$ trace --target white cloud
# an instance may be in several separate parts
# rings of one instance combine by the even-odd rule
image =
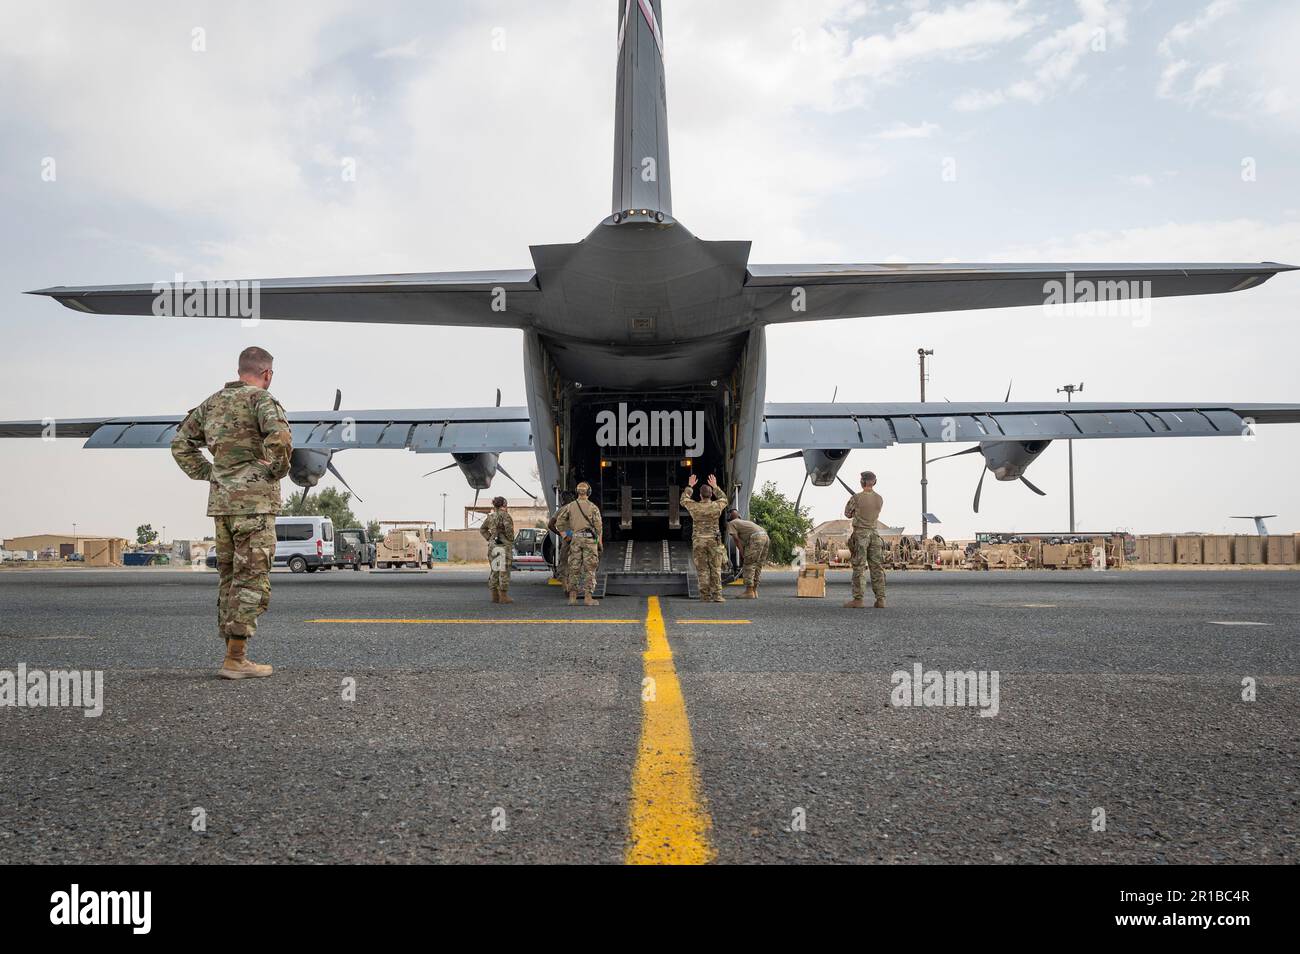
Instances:
[[[912,125],[900,121],[882,130],[877,134],[878,138],[886,140],[894,140],[924,138],[930,138],[941,129],[938,124],[927,121]]]
[[[1012,100],[1040,104],[1058,90],[1072,88],[1085,80],[1081,67],[1086,56],[1103,54],[1112,47],[1124,44],[1127,38],[1127,4],[1121,0],[1076,0],[1078,19],[1034,44],[1024,57],[1024,61],[1034,68],[1029,76],[997,90],[972,90],[958,96],[953,103],[956,109],[971,111],[990,108]]]

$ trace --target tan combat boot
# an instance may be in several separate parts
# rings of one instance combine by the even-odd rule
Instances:
[[[577,593],[571,590],[568,594],[567,605],[572,606],[577,605]]]
[[[265,664],[256,664],[246,658],[246,638],[230,637],[227,640],[227,653],[222,666],[219,671],[219,677],[227,679],[236,679],[266,677],[271,675],[273,671],[273,666]]]
[[[744,593],[740,595],[739,599],[756,599],[757,596],[756,591],[756,587],[750,586],[745,589]]]
[[[877,598],[874,604],[874,608],[885,608],[885,601],[883,597],[881,598]]]
[[[513,599],[508,596],[508,592],[503,590],[498,590],[497,602],[505,604],[514,603]]]
[[[864,601],[860,598],[855,598],[843,604],[843,608],[866,608]]]
[[[726,599],[720,594],[715,595],[711,601],[720,603],[722,602],[726,602]]]
[[[589,592],[584,595],[584,606],[595,606],[599,605],[599,601],[595,599],[592,594]]]
[[[499,594],[497,588],[490,588],[491,602],[495,603],[499,603]]]

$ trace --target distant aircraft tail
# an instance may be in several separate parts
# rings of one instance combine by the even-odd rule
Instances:
[[[1265,519],[1273,518],[1279,516],[1276,514],[1268,514],[1266,515],[1260,515],[1240,516],[1234,515],[1229,518],[1234,519],[1248,519],[1254,521],[1258,535],[1263,536],[1268,536],[1266,524],[1264,523]]]
[[[616,90],[615,136],[612,213],[646,210],[652,215],[658,211],[671,216],[671,202],[661,10],[661,0],[619,0],[618,59]]]

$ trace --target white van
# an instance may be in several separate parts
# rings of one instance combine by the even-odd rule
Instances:
[[[334,539],[334,529],[330,518],[319,516],[282,516],[276,518],[276,539],[275,564],[288,566],[292,572],[314,572],[319,568],[332,568],[335,562]]]

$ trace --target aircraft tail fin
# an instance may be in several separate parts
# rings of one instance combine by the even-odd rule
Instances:
[[[634,209],[671,215],[671,199],[661,16],[661,0],[619,0],[618,59],[616,87],[615,135],[612,214]]]

